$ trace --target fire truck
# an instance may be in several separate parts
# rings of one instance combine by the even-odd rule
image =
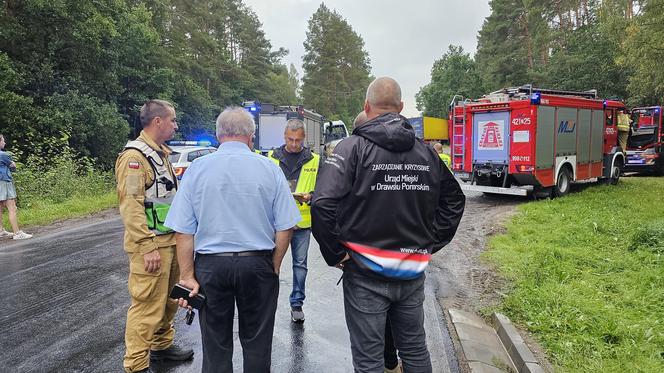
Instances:
[[[664,125],[662,119],[662,106],[653,106],[651,107],[641,107],[632,109],[631,114],[632,121],[631,128],[631,132],[627,146],[627,161],[625,167],[625,171],[647,172],[664,175],[664,140]]]
[[[617,184],[625,161],[624,153],[617,144],[617,112],[625,107],[622,102],[598,99],[596,90],[579,92],[535,88],[531,84],[494,92],[478,100],[471,101],[455,95],[450,108],[450,133],[452,170],[463,182],[462,189],[487,193],[520,195],[524,196],[533,193],[537,196],[562,196],[569,192],[571,183],[604,180]]]
[[[256,131],[254,145],[256,149],[264,153],[279,147],[284,144],[284,132],[288,119],[301,119],[304,123],[306,136],[303,143],[315,153],[323,154],[325,145],[332,141],[341,139],[349,136],[346,126],[343,121],[326,121],[324,116],[300,106],[281,106],[253,101],[246,101],[241,105],[253,115],[256,125]]]

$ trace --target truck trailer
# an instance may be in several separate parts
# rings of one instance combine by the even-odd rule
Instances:
[[[652,106],[650,107],[641,107],[632,109],[631,114],[632,121],[630,135],[628,139],[626,152],[627,156],[625,168],[625,172],[640,172],[664,175],[664,140],[664,127],[662,117],[662,106]]]
[[[626,108],[622,102],[598,99],[596,91],[579,92],[543,89],[527,85],[494,92],[476,101],[465,100],[457,95],[452,102],[450,113],[450,132],[452,169],[456,176],[465,182],[462,188],[486,193],[524,195],[534,193],[538,196],[561,196],[568,193],[572,182],[607,180],[617,183],[626,160],[617,143],[617,111]]]
[[[343,121],[326,121],[324,116],[300,106],[276,106],[272,104],[261,103],[254,101],[244,102],[242,106],[254,116],[256,128],[254,147],[263,153],[279,147],[285,143],[284,136],[287,121],[291,119],[301,119],[304,123],[306,136],[303,144],[317,154],[322,154],[324,150],[324,145],[334,140],[348,137],[348,131]]]
[[[425,117],[420,117],[408,118],[409,123],[413,126],[416,137],[420,138],[428,142],[431,141],[436,141],[445,142],[449,139],[448,120],[439,118],[423,116]]]

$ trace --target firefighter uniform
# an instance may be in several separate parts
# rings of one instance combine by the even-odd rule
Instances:
[[[138,371],[149,367],[149,350],[164,350],[173,344],[174,332],[173,322],[178,304],[168,301],[169,292],[179,278],[179,270],[175,254],[175,238],[174,233],[162,225],[177,187],[177,181],[168,157],[172,151],[165,145],[160,146],[143,131],[136,140],[129,142],[116,161],[115,170],[120,213],[125,227],[124,248],[129,258],[129,273],[128,286],[131,297],[131,304],[128,310],[125,335],[126,353],[124,357],[124,369],[129,372]],[[143,255],[158,249],[161,259],[160,269],[152,273],[145,271]]]
[[[625,152],[627,148],[627,145],[630,128],[630,119],[628,114],[624,113],[619,113],[617,118],[618,140],[619,145],[622,149],[623,152]]]

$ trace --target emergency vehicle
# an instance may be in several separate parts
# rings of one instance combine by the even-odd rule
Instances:
[[[301,119],[304,123],[306,136],[303,144],[317,154],[323,153],[324,145],[332,141],[348,137],[348,131],[343,121],[325,121],[325,117],[313,111],[308,110],[301,106],[281,106],[253,101],[243,102],[242,106],[255,117],[256,129],[254,148],[264,153],[279,147],[285,143],[284,133],[288,119]]]
[[[450,117],[450,131],[452,170],[463,182],[462,189],[487,193],[525,195],[534,192],[538,196],[561,196],[568,193],[572,182],[608,180],[613,184],[617,183],[625,161],[624,154],[617,145],[617,111],[626,107],[619,101],[597,99],[597,91],[576,92],[536,88],[528,85],[494,92],[474,102],[456,95],[451,104]]]
[[[631,114],[632,122],[630,135],[627,145],[627,160],[624,171],[649,172],[664,175],[664,157],[662,154],[664,151],[664,125],[662,119],[662,106],[653,106],[651,107],[641,107],[632,109]]]

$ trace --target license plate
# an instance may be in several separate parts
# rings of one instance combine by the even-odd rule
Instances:
[[[468,179],[470,178],[470,174],[469,173],[461,172],[455,172],[455,176],[461,179]]]
[[[634,159],[628,159],[628,164],[644,164],[645,162],[645,160],[643,159],[636,159],[632,158]]]

